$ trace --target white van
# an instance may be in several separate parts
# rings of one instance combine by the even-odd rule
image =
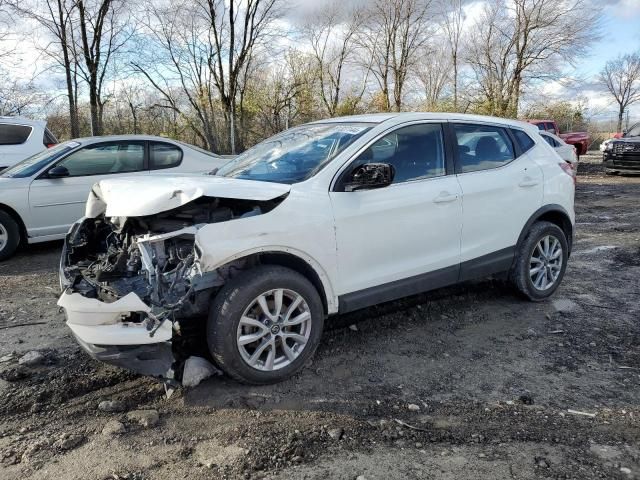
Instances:
[[[56,137],[46,128],[46,121],[40,121],[19,117],[0,117],[0,171],[42,151],[58,143]]]

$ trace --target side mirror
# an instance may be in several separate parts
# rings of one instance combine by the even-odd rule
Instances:
[[[395,169],[392,164],[382,163],[367,163],[355,167],[351,173],[348,181],[345,186],[345,191],[349,192],[358,190],[382,188],[391,184],[395,175]]]
[[[50,178],[59,178],[66,177],[70,175],[68,169],[63,166],[59,165],[50,169],[47,173],[47,177]]]

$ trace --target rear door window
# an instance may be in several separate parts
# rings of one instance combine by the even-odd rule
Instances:
[[[115,174],[140,171],[144,169],[144,142],[118,142],[116,143],[102,143],[88,146],[73,153],[58,163],[57,165],[67,167],[70,177],[96,175]]]
[[[0,124],[0,145],[19,145],[25,143],[29,137],[32,131],[32,127],[30,126],[9,124]]]
[[[453,124],[457,142],[458,156],[457,173],[464,173],[491,169],[505,165],[515,159],[514,147],[505,128],[493,126],[474,124]]]
[[[554,124],[550,122],[546,122],[545,127],[546,130],[554,134],[557,134]]]
[[[149,166],[150,170],[171,168],[180,165],[183,157],[183,153],[181,148],[173,144],[157,142],[150,142],[149,147],[149,152],[150,156],[149,161]]]

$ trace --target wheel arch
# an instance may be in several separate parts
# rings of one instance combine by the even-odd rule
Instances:
[[[574,228],[569,215],[565,209],[560,205],[552,204],[550,205],[546,205],[537,210],[528,220],[522,230],[518,239],[517,248],[520,248],[527,234],[534,223],[540,221],[547,221],[556,225],[564,231],[569,248],[568,254],[570,255],[572,249],[573,237],[573,232]]]
[[[20,232],[20,243],[26,242],[28,237],[26,226],[20,215],[19,215],[17,211],[8,205],[0,202],[0,211],[3,211],[9,215],[18,225]]]
[[[326,315],[336,313],[338,309],[338,302],[328,277],[318,262],[303,253],[290,249],[262,248],[254,251],[245,252],[238,255],[234,255],[233,259],[228,259],[215,268],[221,268],[232,262],[241,261],[247,261],[247,265],[254,265],[258,264],[267,265],[277,265],[289,268],[299,273],[309,280],[319,293],[323,306]]]

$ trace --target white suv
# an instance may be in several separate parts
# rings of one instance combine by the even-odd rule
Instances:
[[[570,168],[539,135],[536,127],[518,121],[457,114],[401,113],[336,118],[296,127],[262,142],[220,169],[216,175],[102,181],[94,186],[86,207],[86,217],[73,226],[65,241],[60,276],[64,291],[58,303],[66,311],[67,323],[80,343],[93,357],[147,374],[180,378],[181,363],[190,354],[188,336],[201,329],[214,362],[233,378],[257,385],[281,380],[300,370],[318,345],[326,317],[491,274],[508,278],[531,300],[544,300],[558,288],[566,269],[574,227],[574,182]]]
[[[39,121],[18,117],[0,117],[0,171],[44,150],[56,144],[57,140],[53,134],[48,130],[44,121]]]

